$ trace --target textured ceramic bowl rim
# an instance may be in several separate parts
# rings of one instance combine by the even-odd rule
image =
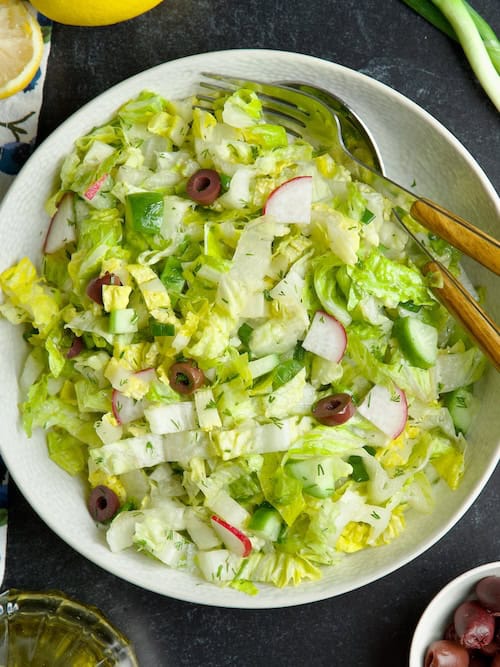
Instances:
[[[409,667],[424,667],[425,653],[428,647],[434,640],[441,639],[447,623],[451,621],[455,608],[463,601],[470,597],[474,597],[474,587],[482,578],[493,575],[500,576],[500,561],[486,563],[463,573],[451,581],[435,595],[424,611],[416,627],[412,641],[410,651]]]
[[[410,189],[415,178],[423,192],[446,206],[456,204],[455,211],[477,223],[500,219],[500,203],[493,187],[480,167],[458,140],[435,119],[413,102],[382,83],[340,65],[297,53],[249,49],[200,54],[159,65],[118,84],[87,104],[63,123],[37,150],[22,170],[4,199],[0,212],[0,271],[25,254],[37,259],[48,219],[43,213],[45,200],[53,192],[56,169],[76,138],[111,116],[118,106],[145,88],[154,89],[172,98],[194,93],[202,71],[216,71],[268,80],[300,80],[331,89],[352,106],[369,128],[381,151],[387,174]],[[52,463],[46,455],[43,435],[38,432],[28,441],[19,423],[17,397],[14,391],[24,350],[10,326],[0,321],[0,342],[3,346],[3,363],[0,381],[0,404],[3,412],[0,439],[2,454],[17,485],[35,510],[56,533],[78,552],[107,571],[148,590],[195,603],[240,608],[267,608],[293,606],[321,600],[353,590],[385,576],[417,557],[448,532],[475,500],[494,469],[500,453],[500,443],[492,439],[500,430],[490,418],[477,435],[478,455],[458,492],[441,494],[434,515],[415,517],[402,536],[389,545],[352,554],[327,571],[322,580],[280,590],[265,585],[253,598],[231,588],[220,588],[197,579],[187,573],[172,570],[137,553],[129,551],[111,554],[105,543],[103,532],[96,530],[85,508],[83,486]],[[500,417],[493,408],[493,390],[482,404],[495,418]],[[489,375],[489,385],[497,381]]]
[[[58,590],[37,591],[33,590],[20,590],[11,588],[0,593],[1,612],[0,621],[8,624],[24,616],[31,621],[32,619],[49,620],[48,626],[51,630],[59,617],[61,621],[61,628],[66,627],[72,638],[87,641],[95,639],[95,647],[105,648],[107,662],[112,658],[116,667],[139,667],[133,647],[128,639],[109,619],[97,606],[85,603],[70,597],[63,592]],[[44,635],[39,633],[40,625],[36,632],[31,638],[37,642]],[[23,641],[30,639],[23,633]],[[35,650],[33,645],[30,650]]]

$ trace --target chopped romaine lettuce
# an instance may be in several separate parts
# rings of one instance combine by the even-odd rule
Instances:
[[[86,473],[91,488],[103,484],[116,493],[121,506],[106,533],[111,551],[134,547],[169,566],[195,572],[211,582],[255,595],[261,582],[282,587],[321,577],[320,565],[333,565],[346,554],[392,542],[404,530],[407,509],[432,512],[437,478],[455,490],[464,473],[466,440],[461,434],[471,422],[457,411],[485,370],[485,358],[464,335],[456,335],[447,312],[434,299],[425,280],[406,250],[406,235],[390,221],[391,202],[336,163],[334,156],[288,136],[283,127],[265,122],[259,97],[249,89],[218,99],[214,114],[199,108],[193,98],[173,102],[147,90],[120,107],[114,119],[78,139],[61,167],[59,188],[46,205],[52,216],[66,193],[71,193],[76,232],[70,243],[45,256],[40,274],[27,257],[0,274],[1,316],[24,327],[30,349],[20,380],[22,421],[28,436],[38,427],[47,431],[48,456],[71,475]],[[380,385],[396,404],[397,430],[378,426],[355,410],[343,424],[324,421],[315,408],[320,400],[344,392],[353,408],[370,398],[372,385]],[[304,175],[313,180],[310,223],[286,223],[287,205],[281,223],[266,213],[266,200],[278,187]],[[315,316],[333,318],[344,352],[331,361],[302,346]],[[213,201],[202,203],[188,196],[188,180],[200,169],[216,170],[221,187]],[[417,363],[408,350],[408,335],[428,330],[434,326],[432,364]],[[252,529],[252,515],[274,516],[274,530]],[[394,322],[404,318],[407,325],[404,351]],[[458,258],[443,241],[433,242],[442,257]],[[192,381],[172,365],[186,363],[200,382]]]

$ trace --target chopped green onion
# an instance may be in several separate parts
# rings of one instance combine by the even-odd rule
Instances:
[[[238,330],[238,337],[244,346],[248,348],[250,337],[253,331],[252,327],[246,323],[243,323]]]
[[[153,336],[171,336],[175,335],[175,328],[173,324],[169,323],[163,323],[156,321],[152,320],[150,323],[150,331]]]
[[[364,482],[369,480],[369,476],[366,470],[362,457],[358,455],[351,455],[348,459],[348,463],[352,466],[353,470],[351,474],[353,480],[357,482]]]
[[[432,0],[432,4],[429,0],[402,0],[409,6],[446,34],[455,39],[460,43],[469,62],[481,85],[496,107],[500,112],[500,42],[489,24],[464,0]]]
[[[375,218],[375,214],[367,208],[366,207],[360,219],[361,223],[366,225],[372,222]]]

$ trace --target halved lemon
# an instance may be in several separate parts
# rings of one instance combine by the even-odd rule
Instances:
[[[146,12],[159,4],[163,0],[32,0],[33,6],[50,19],[63,24],[81,26],[99,26],[112,24],[127,20]]]
[[[41,29],[36,19],[29,11],[25,3],[20,0],[0,0],[0,99],[10,96],[24,89],[34,77],[40,64],[44,47]]]

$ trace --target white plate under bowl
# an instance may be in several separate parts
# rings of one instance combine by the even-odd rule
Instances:
[[[495,576],[500,577],[500,561],[487,563],[463,573],[446,585],[431,601],[422,615],[416,628],[411,645],[409,667],[424,667],[424,660],[427,649],[433,641],[443,638],[443,634],[449,624],[452,620],[455,609],[464,601],[468,599],[475,599],[474,589],[477,583],[482,579],[489,576]]]
[[[461,144],[439,123],[415,104],[386,86],[347,68],[305,55],[265,50],[235,50],[197,55],[157,66],[117,85],[88,104],[62,124],[35,152],[14,182],[0,209],[0,271],[26,255],[39,262],[41,242],[48,223],[43,203],[53,191],[58,168],[76,138],[109,118],[119,105],[146,88],[153,89],[172,99],[194,93],[202,71],[213,71],[268,80],[300,80],[331,89],[351,104],[370,129],[380,149],[388,175],[410,188],[415,181],[420,191],[493,233],[500,216],[500,205],[494,190],[483,172]],[[132,551],[112,555],[106,547],[102,532],[97,531],[86,509],[81,485],[51,462],[46,453],[44,437],[40,431],[27,440],[19,423],[17,379],[26,350],[19,332],[2,320],[0,324],[0,349],[2,353],[2,372],[0,378],[0,399],[2,427],[0,433],[1,452],[17,485],[38,514],[61,538],[87,558],[113,574],[151,591],[188,601],[210,605],[245,608],[285,607],[320,600],[355,589],[392,572],[428,549],[454,525],[475,499],[491,474],[499,457],[500,412],[498,408],[500,377],[492,371],[484,381],[481,413],[471,439],[465,477],[460,489],[453,493],[441,488],[434,513],[429,516],[411,516],[404,534],[390,545],[349,555],[335,568],[326,570],[321,581],[280,590],[265,586],[254,598],[230,589],[220,589],[186,574],[173,570]],[[472,280],[487,285],[491,278],[486,271],[470,266]]]

